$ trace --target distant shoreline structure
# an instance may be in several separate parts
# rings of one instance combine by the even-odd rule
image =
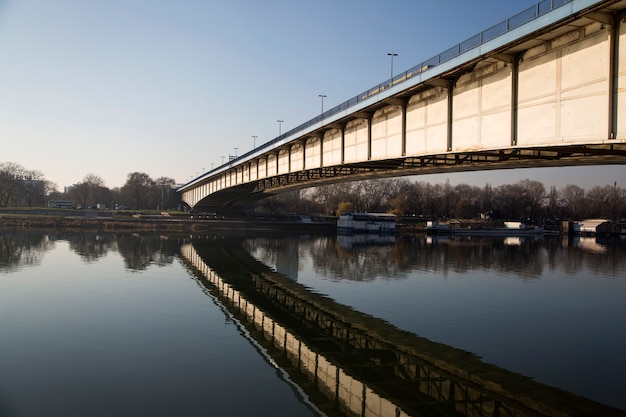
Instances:
[[[472,223],[463,225],[459,222],[439,223],[435,221],[428,221],[425,229],[427,234],[444,234],[474,236],[525,236],[529,235],[536,236],[544,236],[544,226],[527,226],[521,222],[505,222],[505,227],[485,227]]]

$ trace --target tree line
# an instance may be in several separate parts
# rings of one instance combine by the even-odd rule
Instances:
[[[317,212],[335,215],[342,204],[357,212],[392,212],[397,215],[437,219],[446,218],[469,219],[483,217],[508,220],[534,219],[540,221],[549,219],[576,220],[587,218],[604,218],[618,220],[626,218],[626,190],[615,183],[602,186],[595,186],[588,191],[572,183],[559,189],[553,186],[547,189],[541,181],[525,179],[516,183],[494,187],[488,184],[482,187],[465,184],[452,185],[448,182],[436,184],[402,178],[385,179],[333,184],[300,191],[294,191],[259,201],[259,209],[266,212]]]
[[[92,173],[87,174],[82,180],[69,187],[64,192],[58,190],[55,184],[47,180],[40,171],[28,170],[15,162],[0,163],[0,207],[45,207],[50,200],[65,200],[74,202],[77,208],[102,207],[110,208],[153,209],[164,210],[181,208],[180,196],[175,192],[176,184],[174,178],[162,177],[153,180],[147,173],[137,172],[129,173],[126,182],[122,187],[108,188],[102,178]]]
[[[465,184],[452,185],[448,182],[435,184],[404,178],[389,178],[385,179],[338,183],[302,190],[287,192],[260,200],[247,207],[248,212],[263,213],[321,213],[335,215],[342,204],[358,212],[392,212],[401,216],[417,216],[425,218],[460,218],[467,219],[487,216],[493,219],[564,219],[605,218],[618,220],[626,218],[626,190],[615,183],[601,186],[595,186],[588,190],[571,183],[560,189],[553,186],[547,189],[541,181],[525,179],[515,183],[494,187],[488,184],[481,187]],[[0,207],[44,207],[48,200],[71,200],[79,207],[92,207],[102,203],[108,208],[123,207],[135,209],[153,209],[166,210],[179,209],[183,207],[174,179],[166,177],[152,179],[148,174],[140,172],[129,173],[125,184],[119,188],[108,188],[101,177],[91,173],[62,193],[56,189],[56,185],[46,180],[41,172],[27,169],[13,162],[0,163]]]

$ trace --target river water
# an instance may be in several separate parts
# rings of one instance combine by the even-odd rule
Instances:
[[[438,415],[595,415],[626,415],[626,241],[589,238],[430,238],[424,235],[379,237],[240,233],[191,235],[5,232],[0,235],[0,416],[261,416],[354,415],[381,416]]]

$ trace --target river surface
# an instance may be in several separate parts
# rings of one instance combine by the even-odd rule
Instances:
[[[62,416],[254,416],[361,415],[375,416],[444,415],[573,415],[576,410],[587,416],[599,410],[615,415],[626,415],[626,239],[603,241],[592,238],[430,238],[426,236],[349,237],[332,235],[232,234],[179,235],[0,232],[0,417]]]

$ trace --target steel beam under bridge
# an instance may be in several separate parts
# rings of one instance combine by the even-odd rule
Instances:
[[[198,177],[180,188],[183,200],[192,207],[225,207],[241,204],[285,191],[344,181],[448,172],[556,166],[626,164],[626,0],[546,0],[336,107],[244,155]]]

